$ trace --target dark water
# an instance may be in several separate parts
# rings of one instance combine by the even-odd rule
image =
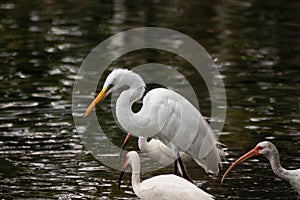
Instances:
[[[286,1],[234,1],[142,1],[81,1],[77,0],[61,1],[56,0],[14,1],[3,0],[0,4],[0,78],[1,82],[0,123],[0,196],[5,199],[19,198],[84,199],[125,199],[136,198],[130,186],[129,175],[125,177],[122,190],[118,190],[117,181],[119,172],[104,166],[88,153],[83,145],[76,131],[72,116],[71,105],[72,88],[79,66],[91,49],[108,37],[121,31],[136,27],[151,26],[165,27],[183,32],[202,44],[213,57],[224,77],[228,103],[227,116],[223,135],[219,139],[229,147],[228,161],[231,162],[262,140],[270,140],[276,144],[281,154],[282,164],[289,169],[300,168],[300,136],[300,55],[300,2],[296,0]],[[209,177],[199,169],[191,169],[191,173],[199,186],[220,199],[296,199],[297,195],[288,183],[275,177],[270,169],[267,160],[260,157],[251,160],[233,170],[224,184],[220,185],[220,177]],[[199,83],[199,77],[192,74],[191,67],[181,58],[164,52],[143,50],[125,55],[112,64],[112,68],[120,65],[130,68],[144,63],[153,62],[168,64],[184,74],[199,94],[199,103],[202,113],[206,116],[210,116],[210,102],[204,85]],[[120,144],[124,135],[118,127],[113,125],[113,118],[108,111],[102,122],[116,144]],[[170,167],[159,171],[143,174],[143,178],[165,173],[170,173],[174,170]],[[134,140],[128,148],[136,148]],[[102,106],[110,106],[107,100]],[[226,163],[221,173],[228,167]]]

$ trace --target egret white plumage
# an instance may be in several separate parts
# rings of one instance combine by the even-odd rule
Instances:
[[[221,182],[223,183],[227,174],[229,173],[229,171],[239,164],[247,159],[260,154],[267,158],[269,161],[271,165],[271,167],[274,173],[279,177],[285,180],[290,182],[290,183],[299,194],[300,196],[300,169],[294,170],[287,170],[282,167],[280,163],[279,155],[278,151],[276,147],[273,143],[267,141],[263,141],[263,142],[258,143],[255,148],[254,148],[239,158],[228,168],[222,178]]]
[[[174,161],[174,157],[171,148],[166,145],[159,140],[152,137],[150,141],[148,141],[146,137],[139,136],[138,139],[138,145],[141,152],[145,153],[153,160],[154,160],[164,166],[166,166],[170,164]],[[207,168],[204,163],[197,162],[197,160],[194,161],[192,157],[185,153],[181,153],[180,156],[183,162],[189,164],[196,163],[200,166],[202,166],[204,170],[205,169]],[[123,144],[121,148],[122,152],[124,148],[132,134],[128,133],[124,140]],[[178,168],[180,174],[183,175],[182,172],[181,167],[178,162],[178,164],[177,168]],[[192,178],[188,179],[192,182]],[[122,153],[121,151],[120,155],[120,157]],[[223,150],[219,150],[222,151],[223,153]]]
[[[202,190],[195,185],[184,179],[172,174],[161,175],[150,178],[145,180],[141,182],[140,179],[140,159],[136,151],[129,151],[126,156],[126,160],[122,168],[119,180],[119,186],[120,188],[121,181],[125,171],[130,165],[132,169],[132,176],[131,180],[133,189],[136,195],[143,200],[171,200],[169,199],[176,200],[213,200],[214,198],[213,196]]]
[[[116,117],[122,128],[131,133],[137,137],[141,136],[146,137],[157,137],[165,144],[170,145],[175,161],[175,172],[177,167],[177,162],[182,164],[179,155],[180,151],[185,152],[200,163],[205,163],[206,170],[218,174],[219,170],[219,164],[221,160],[219,152],[216,146],[217,140],[212,130],[200,112],[185,98],[179,94],[171,90],[163,88],[159,88],[151,90],[144,96],[142,108],[137,112],[133,112],[131,108],[134,103],[142,98],[145,91],[145,84],[141,76],[129,70],[123,69],[115,69],[108,75],[101,91],[87,109],[84,116],[87,116],[97,104],[101,102],[107,95],[119,89],[123,89],[116,102]]]

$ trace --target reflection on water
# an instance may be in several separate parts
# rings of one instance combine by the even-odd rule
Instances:
[[[300,122],[299,109],[300,92],[299,39],[300,32],[299,13],[300,3],[295,0],[285,2],[273,1],[205,1],[135,1],[76,1],[15,1],[5,0],[0,3],[0,78],[1,82],[0,99],[0,174],[1,198],[23,198],[85,199],[97,198],[106,199],[135,199],[131,188],[129,175],[125,178],[121,191],[117,189],[118,172],[104,166],[89,154],[78,137],[72,117],[71,108],[71,98],[73,82],[77,78],[76,73],[82,61],[91,49],[112,34],[131,28],[145,26],[162,26],[180,31],[192,37],[204,46],[213,56],[223,76],[226,88],[228,103],[226,123],[221,141],[229,145],[228,163],[232,161],[262,140],[271,140],[278,146],[283,165],[289,168],[299,168],[300,139],[299,126]],[[197,184],[220,199],[295,199],[296,195],[288,183],[275,177],[269,168],[266,159],[260,157],[251,160],[236,168],[228,177],[224,185],[220,185],[220,177],[209,177],[197,168],[189,169]],[[210,116],[210,102],[205,86],[186,61],[174,55],[158,51],[141,51],[130,53],[117,60],[111,68],[117,65],[131,67],[145,63],[154,62],[166,64],[183,73],[195,88],[202,114]],[[105,101],[102,107],[107,117],[100,120],[107,133],[118,146],[124,135],[116,125],[109,111],[109,102]],[[143,174],[143,179],[162,173],[170,173],[174,170],[170,167],[158,172]],[[137,148],[133,141],[128,148]]]

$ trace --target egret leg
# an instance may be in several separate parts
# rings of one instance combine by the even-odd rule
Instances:
[[[179,177],[179,169],[180,171],[180,176],[193,183],[192,179],[190,177],[187,173],[186,169],[183,163],[179,153],[179,149],[173,144],[171,142],[171,148],[173,153],[174,159],[174,163],[175,175],[178,175]]]
[[[178,176],[179,176],[178,165],[178,158],[180,157],[178,148],[173,144],[171,142],[171,148],[173,153],[174,159],[174,170],[175,170],[174,174]]]
[[[178,157],[177,162],[179,163],[182,173],[182,177],[189,181],[193,183],[193,181],[187,172],[182,160],[181,157]]]
[[[178,161],[176,158],[174,161],[174,170],[175,170],[174,174],[178,176],[180,176],[178,170]]]

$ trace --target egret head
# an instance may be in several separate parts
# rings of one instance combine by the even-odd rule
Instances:
[[[135,73],[130,70],[124,69],[115,69],[109,74],[104,83],[102,90],[90,105],[85,112],[84,117],[86,117],[96,105],[102,101],[107,95],[116,90],[124,86],[128,86],[132,88],[145,88],[145,85],[143,79],[139,75]]]
[[[132,87],[145,87],[144,81],[143,80],[140,75],[137,74],[130,70],[124,69],[115,69],[107,77],[102,89],[107,89],[107,93],[108,95],[110,91],[115,90],[121,87],[126,85]]]

